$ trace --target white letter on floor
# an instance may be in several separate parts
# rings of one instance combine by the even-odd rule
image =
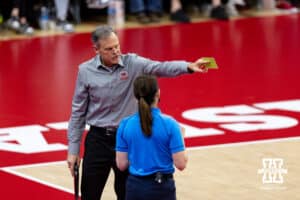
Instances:
[[[49,129],[45,127],[38,125],[32,125],[28,126],[24,126],[5,128],[0,128],[0,150],[15,152],[20,153],[36,153],[54,151],[62,150],[66,150],[67,146],[63,144],[55,143],[57,144],[48,144],[41,132],[44,131],[48,131]]]

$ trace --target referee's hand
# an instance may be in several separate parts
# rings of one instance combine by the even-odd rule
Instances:
[[[76,155],[68,154],[67,160],[67,164],[69,169],[72,176],[74,177],[74,167],[76,161],[79,167],[80,165],[80,159],[78,155]]]

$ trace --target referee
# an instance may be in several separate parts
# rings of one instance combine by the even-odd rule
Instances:
[[[116,162],[120,170],[125,170],[129,167],[130,174],[127,180],[126,193],[126,200],[176,200],[176,195],[175,185],[173,177],[174,169],[173,164],[181,171],[186,167],[187,159],[185,149],[184,142],[179,125],[172,117],[162,114],[158,107],[158,103],[160,98],[160,93],[156,78],[152,76],[139,76],[134,83],[134,94],[138,102],[138,112],[132,116],[128,117],[121,121],[117,134],[116,151]]]

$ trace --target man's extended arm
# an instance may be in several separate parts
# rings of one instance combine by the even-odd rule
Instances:
[[[178,61],[168,61],[162,62],[156,61],[133,54],[132,56],[133,56],[134,65],[138,66],[143,68],[143,73],[145,74],[149,74],[157,76],[171,77],[193,72],[206,72],[207,70],[206,66],[204,65],[208,63],[200,59],[194,62]]]

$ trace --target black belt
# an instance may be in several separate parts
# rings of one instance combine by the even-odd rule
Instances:
[[[156,181],[156,182],[160,183],[164,180],[171,179],[173,178],[173,174],[172,173],[170,174],[164,174],[160,172],[156,172],[156,173],[144,176],[132,175],[132,176],[142,179],[148,179],[152,180],[151,179]]]
[[[100,131],[101,132],[105,132],[105,135],[112,136],[112,135],[116,135],[117,129],[117,127],[102,127],[90,126],[90,130]]]

